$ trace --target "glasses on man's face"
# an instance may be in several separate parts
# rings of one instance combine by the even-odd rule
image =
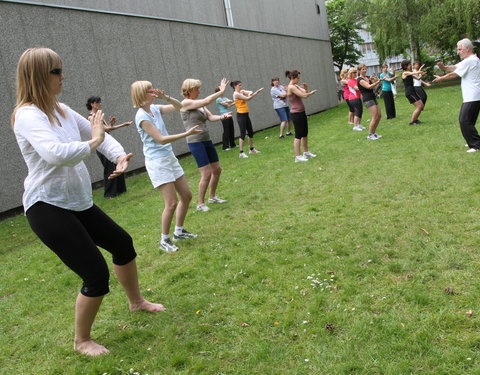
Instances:
[[[50,71],[50,74],[58,75],[62,75],[63,71],[61,68],[56,68],[58,69],[54,69]]]

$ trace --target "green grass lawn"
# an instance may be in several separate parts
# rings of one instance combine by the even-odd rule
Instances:
[[[428,90],[429,97],[421,126],[407,126],[413,108],[401,94],[396,98],[397,119],[380,122],[381,141],[366,141],[366,132],[354,132],[346,124],[346,105],[309,117],[310,149],[319,156],[306,163],[294,163],[292,139],[279,140],[277,127],[255,134],[255,144],[263,153],[240,160],[236,151],[219,152],[223,171],[218,195],[229,200],[228,204],[213,206],[208,213],[195,212],[193,201],[185,226],[200,237],[182,243],[180,252],[167,255],[158,249],[162,195],[152,189],[146,173],[127,179],[128,193],[113,200],[103,200],[101,189],[94,192],[94,200],[133,236],[135,241],[142,288],[148,299],[166,304],[167,313],[129,313],[125,297],[112,272],[111,293],[105,298],[93,330],[93,337],[111,350],[110,354],[92,359],[73,352],[73,307],[81,282],[32,233],[23,215],[0,222],[1,250],[0,317],[0,372],[7,374],[271,374],[460,375],[480,373],[480,297],[478,237],[480,233],[480,188],[478,181],[480,154],[467,154],[457,121],[461,100],[459,86]],[[198,173],[192,157],[180,159],[195,197]],[[363,125],[370,119],[365,109]]]

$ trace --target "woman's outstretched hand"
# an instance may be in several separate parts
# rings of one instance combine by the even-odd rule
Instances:
[[[128,168],[129,160],[133,157],[133,153],[129,153],[129,154],[121,156],[118,157],[116,161],[116,169],[108,178],[108,179],[112,179],[117,177],[124,173],[127,169]]]

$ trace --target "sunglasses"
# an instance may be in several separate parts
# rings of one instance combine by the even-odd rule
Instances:
[[[56,68],[58,69],[54,69],[49,72],[51,74],[58,75],[62,75],[63,71],[61,68]]]

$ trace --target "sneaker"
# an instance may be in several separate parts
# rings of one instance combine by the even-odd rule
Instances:
[[[413,121],[415,122],[409,122],[409,125],[419,125],[421,124],[417,121]]]
[[[307,151],[308,152],[304,152],[304,157],[309,158],[313,158],[317,156],[317,155]]]
[[[471,148],[465,152],[469,153],[473,153],[478,151],[480,150],[473,148]]]
[[[247,156],[244,152],[242,152],[239,154],[239,158],[248,158],[248,154]]]
[[[228,201],[223,199],[222,199],[216,196],[212,198],[210,198],[208,199],[208,203],[225,203]]]
[[[232,149],[228,148],[224,148],[226,149],[223,149],[223,151],[229,151]]]
[[[176,241],[184,239],[188,239],[197,238],[197,235],[189,232],[184,229],[183,229],[181,234],[176,234],[174,233],[173,237],[173,241]]]
[[[255,149],[254,147],[253,149],[249,150],[249,154],[256,154],[261,153],[260,151]]]
[[[378,139],[382,138],[382,135],[376,134],[378,133],[373,133],[377,139]]]
[[[307,159],[306,157],[301,155],[302,156],[297,156],[296,155],[295,160],[296,164],[298,162],[306,162],[308,161],[308,157]]]
[[[367,140],[378,140],[379,138],[374,134],[370,134],[367,136]]]
[[[360,126],[357,125],[353,127],[352,130],[357,131],[363,131],[364,129]]]
[[[160,249],[168,253],[177,251],[180,249],[175,245],[173,244],[170,238],[163,240],[161,240],[159,245]]]
[[[423,122],[419,120],[417,120],[415,121],[417,125],[424,123]]]
[[[201,205],[197,205],[196,209],[201,212],[205,212],[209,211],[209,207],[204,204],[199,204]]]
[[[364,126],[360,125],[357,126],[362,130],[362,131],[366,129]]]
[[[290,132],[287,132],[286,135],[287,136],[291,136],[294,135]]]
[[[286,137],[284,135],[280,135],[279,138],[279,139],[283,139]]]

